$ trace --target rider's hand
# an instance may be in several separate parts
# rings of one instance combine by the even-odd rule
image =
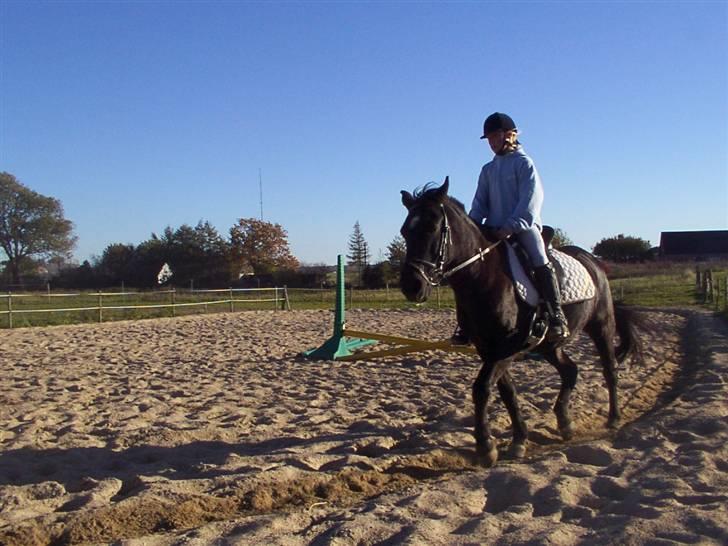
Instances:
[[[493,230],[493,236],[497,239],[499,240],[506,239],[510,236],[510,233],[505,230],[501,228],[500,228]]]
[[[500,228],[495,228],[483,226],[482,230],[484,234],[487,238],[497,240],[506,239],[510,234],[504,230]]]

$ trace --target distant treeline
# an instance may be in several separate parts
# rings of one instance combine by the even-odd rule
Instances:
[[[229,238],[223,238],[210,223],[201,221],[195,226],[183,225],[175,230],[168,226],[161,235],[152,234],[150,238],[137,245],[118,243],[108,245],[100,255],[79,265],[66,263],[62,260],[37,261],[26,259],[22,265],[21,283],[14,283],[6,267],[0,276],[0,290],[44,290],[49,283],[53,289],[103,289],[114,287],[149,289],[163,285],[184,288],[269,287],[286,285],[291,287],[314,288],[328,288],[335,284],[335,267],[323,264],[302,266],[289,251],[286,231],[281,226],[254,219],[241,219],[231,229]],[[399,260],[388,260],[380,263],[361,267],[351,263],[347,272],[354,285],[369,288],[379,288],[398,283]],[[160,279],[159,274],[166,263],[173,275],[167,279]]]

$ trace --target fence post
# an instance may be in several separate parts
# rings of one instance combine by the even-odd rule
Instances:
[[[716,287],[714,290],[714,301],[713,301],[715,309],[718,310],[719,306],[720,294],[720,281],[718,278]]]
[[[10,291],[8,291],[8,310],[9,328],[11,329],[13,328],[12,311],[12,295]]]
[[[51,289],[50,282],[47,282],[47,294],[48,304],[52,303],[51,302]]]
[[[721,281],[719,276],[716,280],[715,293],[715,304],[716,312],[720,310],[721,289]]]
[[[284,300],[285,310],[290,311],[291,311],[290,301],[289,298],[287,290],[287,285],[284,285],[283,288],[284,296]]]
[[[701,271],[701,293],[702,299],[701,303],[707,303],[708,299],[708,271]]]
[[[98,294],[98,320],[100,324],[103,320],[102,293],[99,289]]]
[[[230,294],[230,312],[234,312],[233,290],[230,286],[229,296]]]
[[[176,317],[176,289],[172,288],[171,289],[171,301],[172,305],[171,309],[172,313],[172,317]]]

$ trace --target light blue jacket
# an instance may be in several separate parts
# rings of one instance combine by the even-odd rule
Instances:
[[[495,228],[501,228],[509,234],[516,234],[535,227],[540,231],[542,226],[541,211],[543,200],[543,189],[541,181],[533,162],[520,147],[505,155],[496,155],[492,161],[483,166],[479,177],[478,184],[469,215],[479,226],[485,219],[485,225]]]

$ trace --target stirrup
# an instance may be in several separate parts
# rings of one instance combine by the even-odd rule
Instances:
[[[568,326],[565,321],[560,320],[556,320],[550,324],[546,336],[547,341],[561,341],[566,339],[570,336],[570,332]]]

